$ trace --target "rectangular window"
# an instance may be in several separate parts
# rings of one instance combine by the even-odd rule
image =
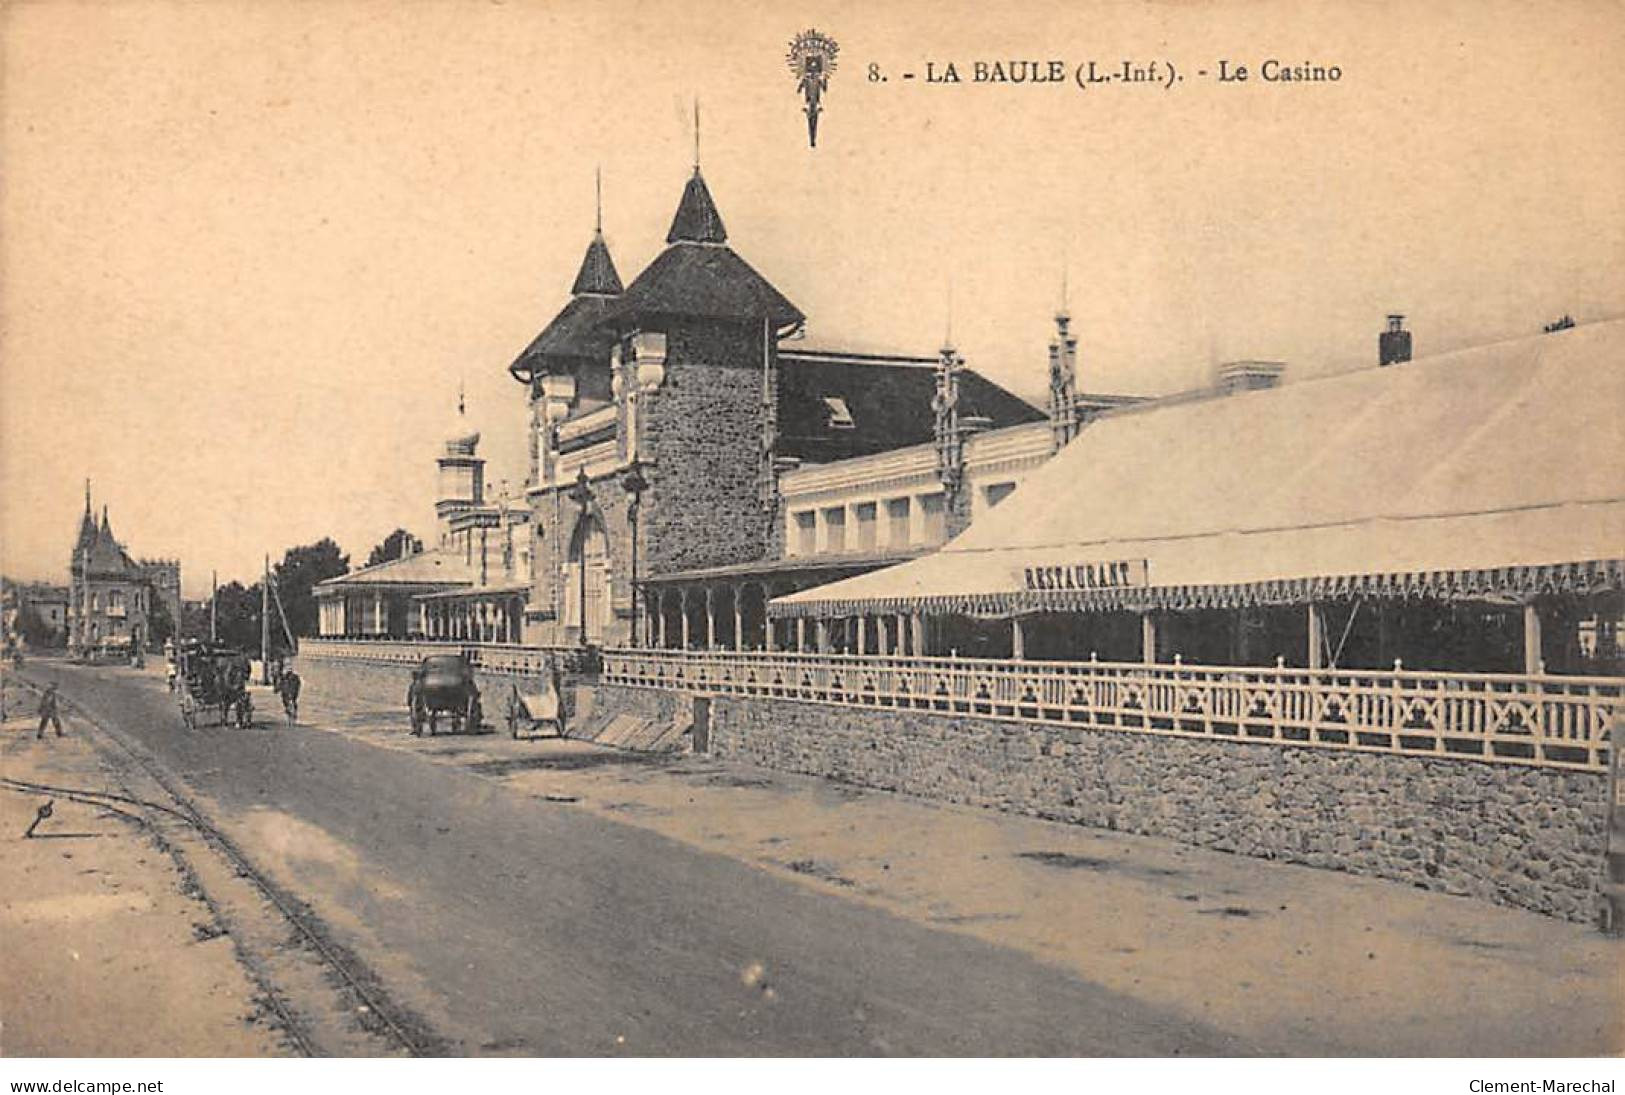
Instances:
[[[888,531],[888,546],[899,547],[905,546],[911,542],[910,516],[910,500],[907,498],[889,499],[886,504]]]
[[[877,507],[874,502],[856,504],[853,508],[856,522],[856,548],[860,551],[873,551],[877,545]]]
[[[840,397],[826,396],[823,400],[827,414],[827,420],[829,428],[839,430],[849,430],[855,428],[855,422],[849,407],[844,398]]]
[[[817,515],[813,510],[794,513],[794,536],[791,546],[792,553],[803,555],[811,555],[817,553]]]
[[[1017,484],[1013,482],[1001,482],[988,485],[984,490],[985,506],[989,509],[994,507],[1016,489]]]
[[[824,551],[834,553],[846,551],[846,512],[844,507],[832,507],[823,510],[824,536]]]
[[[945,500],[942,492],[920,497],[924,543],[931,544],[943,542],[947,537],[945,506]]]

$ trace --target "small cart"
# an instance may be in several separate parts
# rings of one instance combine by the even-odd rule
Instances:
[[[517,682],[511,685],[507,704],[506,719],[511,735],[514,739],[542,737],[563,737],[565,727],[564,706],[554,679],[550,675],[535,683],[535,690],[522,690]]]

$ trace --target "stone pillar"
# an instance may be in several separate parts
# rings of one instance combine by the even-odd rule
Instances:
[[[815,624],[815,635],[817,652],[822,653],[827,652],[829,648],[828,621],[824,619],[818,619]]]
[[[1141,613],[1142,651],[1142,661],[1146,664],[1155,664],[1157,660],[1157,620],[1155,614],[1150,612]]]
[[[1320,605],[1311,601],[1307,607],[1308,656],[1307,661],[1308,668],[1315,671],[1324,668],[1325,633],[1323,611]]]
[[[715,625],[716,621],[714,588],[708,586],[705,590],[705,602],[707,627],[706,632],[706,650],[712,650],[716,649],[716,632]]]
[[[657,615],[656,644],[658,648],[665,649],[667,645],[665,601],[667,592],[663,589],[659,589],[654,594]]]
[[[733,650],[738,651],[744,650],[742,598],[744,589],[743,585],[732,586],[734,623],[733,636]]]
[[[682,649],[686,650],[690,648],[691,636],[691,630],[689,606],[690,594],[688,587],[680,589],[679,600],[680,605],[681,629],[680,636]]]
[[[1523,605],[1524,643],[1524,672],[1528,675],[1540,675],[1543,671],[1542,644],[1542,622],[1537,605],[1533,601]]]
[[[910,650],[908,617],[903,614],[897,614],[894,619],[894,625],[896,636],[896,654],[901,655],[917,655],[917,650]]]
[[[860,615],[854,618],[856,630],[856,653],[861,656],[867,653],[866,645],[867,617]]]
[[[374,634],[384,634],[387,630],[387,618],[384,607],[384,599],[382,591],[375,593],[375,601]]]
[[[797,616],[795,623],[795,648],[797,653],[804,653],[806,649],[806,617]]]
[[[925,620],[923,614],[917,613],[911,615],[910,619],[913,653],[914,657],[925,657],[927,649]]]
[[[1025,637],[1023,624],[1020,618],[1012,618],[1011,622],[1012,632],[1012,652],[1014,660],[1025,660]]]

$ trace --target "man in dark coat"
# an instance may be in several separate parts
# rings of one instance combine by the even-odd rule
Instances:
[[[54,725],[57,737],[63,736],[63,729],[59,711],[58,684],[53,681],[47,686],[40,699],[38,711],[39,717],[37,740],[43,740],[47,723]]]

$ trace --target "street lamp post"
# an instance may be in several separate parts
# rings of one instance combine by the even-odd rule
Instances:
[[[635,456],[623,475],[622,485],[631,497],[628,506],[631,551],[630,568],[632,618],[631,627],[631,645],[637,647],[639,643],[640,602],[638,580],[638,543],[641,497],[650,485],[643,474],[641,461]]]
[[[578,562],[579,594],[578,607],[580,626],[579,642],[583,646],[587,646],[586,583],[586,530],[585,523],[593,496],[589,477],[584,464],[579,470],[575,483],[568,493],[569,498],[580,507],[581,515],[578,526],[578,538],[580,558]]]

